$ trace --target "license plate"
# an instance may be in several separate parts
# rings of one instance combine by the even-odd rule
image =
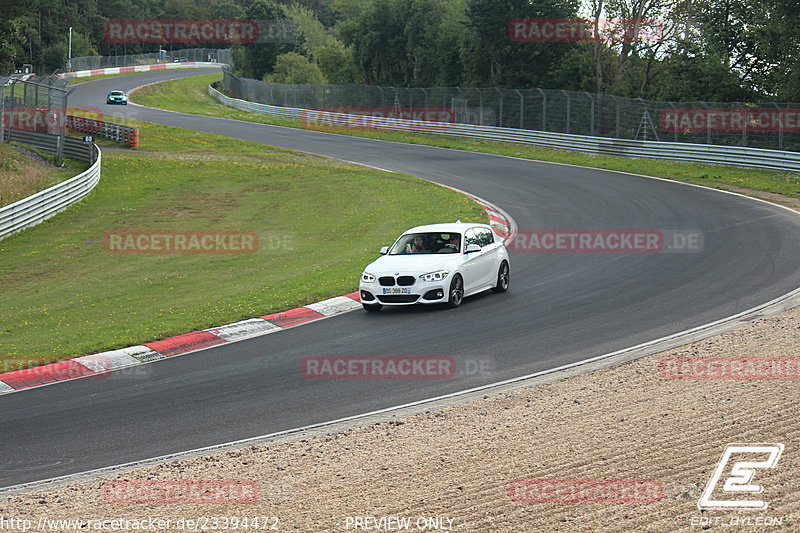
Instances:
[[[383,288],[383,295],[411,295],[411,288],[401,288],[397,287],[395,288]]]

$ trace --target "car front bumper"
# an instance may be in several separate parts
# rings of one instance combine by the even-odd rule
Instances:
[[[392,306],[398,306],[420,304],[436,304],[448,302],[448,288],[451,275],[443,280],[432,282],[422,282],[416,275],[414,285],[404,286],[396,285],[386,286],[379,283],[379,277],[373,282],[368,283],[361,280],[359,291],[362,304],[378,304]],[[399,293],[398,289],[408,289],[408,294]]]

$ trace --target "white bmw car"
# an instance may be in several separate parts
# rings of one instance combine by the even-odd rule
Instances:
[[[380,252],[383,256],[367,266],[361,276],[360,285],[360,296],[363,307],[368,311],[379,311],[384,305],[443,304],[455,307],[460,305],[464,297],[490,289],[497,293],[508,290],[510,277],[509,256],[504,244],[486,224],[458,222],[454,223],[436,224],[415,227],[403,233],[391,247],[383,247]]]

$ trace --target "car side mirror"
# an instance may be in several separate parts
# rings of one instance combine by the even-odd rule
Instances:
[[[481,251],[481,247],[477,244],[468,244],[466,248],[465,253],[467,254]]]
[[[382,255],[386,255],[388,252],[389,248],[388,246],[384,246],[380,249],[379,253]]]

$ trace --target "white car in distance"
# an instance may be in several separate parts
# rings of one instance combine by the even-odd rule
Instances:
[[[403,233],[391,247],[383,247],[380,252],[382,256],[366,267],[361,276],[359,289],[362,305],[368,311],[379,311],[384,305],[395,306],[422,304],[446,304],[451,307],[458,307],[465,297],[490,289],[495,292],[505,292],[509,289],[510,273],[509,256],[504,244],[486,224],[458,222],[454,223],[432,224],[412,228]]]

